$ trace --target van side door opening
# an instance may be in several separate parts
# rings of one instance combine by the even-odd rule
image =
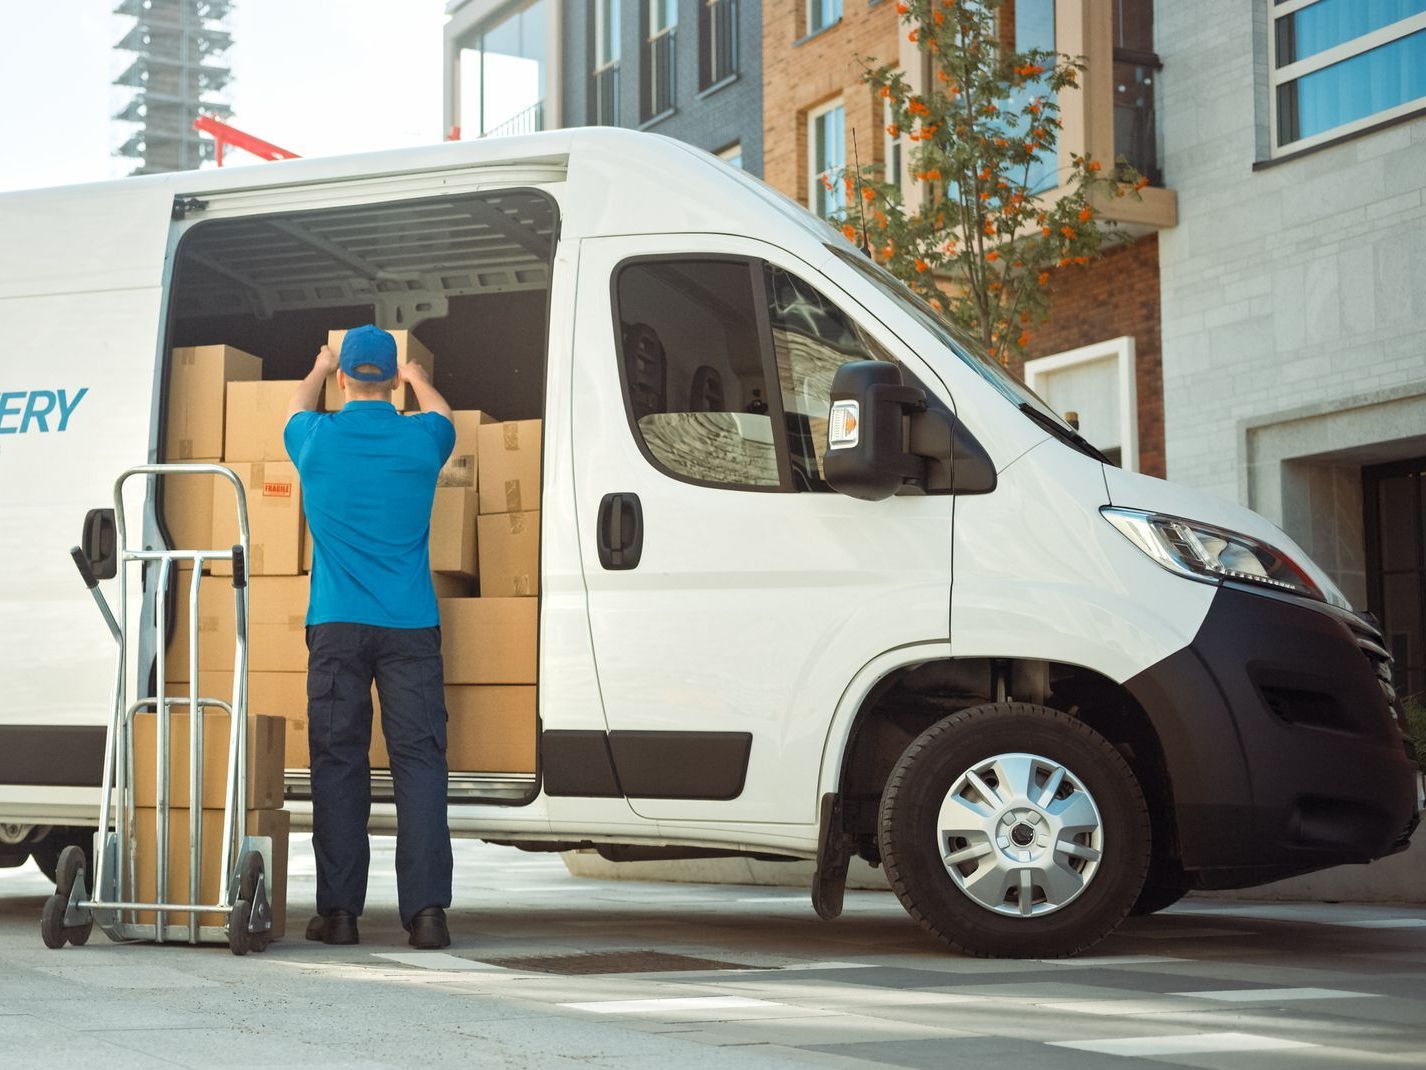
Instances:
[[[544,419],[551,274],[558,228],[556,202],[538,189],[514,189],[193,221],[178,240],[164,357],[187,347],[224,345],[262,359],[261,379],[285,384],[272,390],[274,402],[308,372],[330,333],[368,322],[409,337],[435,357],[433,383],[457,413],[476,410],[501,423]],[[451,801],[523,803],[537,794],[535,635],[539,598],[519,620],[532,622],[519,676],[446,690],[452,723],[458,704],[500,721],[496,751],[451,747]],[[305,750],[305,643],[299,615],[306,611],[304,574],[311,565],[310,551],[299,566],[283,565],[271,588],[286,586],[302,603],[288,613],[292,624],[276,671],[268,671],[254,659],[250,676],[251,711],[283,714],[289,721],[288,796],[303,799],[311,789],[300,752]],[[183,493],[184,477],[169,477],[155,506],[168,536],[193,495]],[[218,460],[214,457],[164,456],[166,424],[176,419],[172,360],[168,362],[157,442],[161,460]],[[378,727],[373,726],[373,800],[393,798]],[[459,574],[441,577],[437,597],[475,598],[480,584]],[[443,480],[471,488],[460,530],[475,522],[475,471],[443,473]],[[536,532],[542,503],[538,487],[517,505],[522,515],[532,515]],[[263,575],[255,576],[253,619],[259,620]],[[286,462],[285,451],[275,450],[266,464]],[[186,657],[167,661],[185,676]]]

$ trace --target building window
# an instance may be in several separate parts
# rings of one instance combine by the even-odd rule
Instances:
[[[1082,435],[1117,465],[1132,472],[1138,469],[1137,401],[1135,378],[1135,349],[1133,337],[1124,336],[1073,350],[1026,361],[1024,368],[1024,383],[1042,397],[1052,409],[1078,428]]]
[[[589,121],[592,125],[619,126],[620,0],[591,0],[594,29],[594,63],[591,78],[590,109]]]
[[[1163,185],[1157,147],[1155,94],[1161,63],[1155,49],[1153,27],[1153,0],[1115,0],[1113,68],[1114,76],[1114,140],[1116,157],[1122,156],[1154,186]]]
[[[892,113],[889,101],[883,108],[883,126],[885,131],[884,157],[886,162],[884,179],[894,186],[898,191],[902,191],[902,154],[903,146],[900,134],[894,136],[889,132],[896,127],[892,120]]]
[[[459,49],[459,125],[479,136],[526,133],[543,129],[547,79],[547,49],[550,0],[537,0],[475,30],[463,40]]]
[[[808,113],[809,155],[809,206],[822,218],[834,218],[846,209],[846,199],[843,179],[846,168],[845,129],[845,113],[842,101],[838,99]]]
[[[677,21],[677,0],[643,0],[645,17],[642,21],[646,28],[640,72],[641,90],[640,119],[646,122],[673,109],[675,100],[675,40]]]
[[[811,34],[819,32],[833,25],[842,18],[842,0],[808,0],[807,17],[807,34]]]
[[[700,87],[705,89],[732,77],[738,70],[737,42],[738,24],[737,0],[701,0],[699,5],[700,19]]]
[[[1426,0],[1275,0],[1271,12],[1271,101],[1274,151],[1303,148],[1426,106]]]
[[[716,153],[717,157],[729,164],[740,169],[744,168],[743,157],[743,151],[740,141]]]
[[[1018,52],[1033,50],[1055,51],[1056,45],[1055,0],[1010,0],[999,11],[1001,40]],[[1043,156],[1031,166],[1026,176],[1026,185],[1035,192],[1058,186],[1058,160],[1051,156]],[[1042,79],[1028,81],[1014,93],[1009,103],[1017,110],[1027,104],[1033,97],[1046,95],[1048,91]]]

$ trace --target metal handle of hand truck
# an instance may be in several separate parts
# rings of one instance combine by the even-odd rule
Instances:
[[[75,546],[71,548],[70,554],[85,584],[95,601],[116,643],[122,641],[119,625],[106,599],[98,587],[98,580],[86,555],[81,547]]]

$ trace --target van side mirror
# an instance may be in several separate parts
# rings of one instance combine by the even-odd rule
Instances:
[[[846,363],[838,367],[832,386],[827,450],[824,459],[825,479],[835,491],[864,500],[882,500],[895,494],[905,483],[924,483],[927,460],[910,452],[905,416],[927,409],[924,391],[904,384],[900,368],[891,362],[866,360]]]

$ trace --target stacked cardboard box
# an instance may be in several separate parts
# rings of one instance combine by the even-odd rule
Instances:
[[[455,412],[456,445],[439,478],[431,519],[431,577],[441,608],[447,685],[448,761],[453,772],[533,772],[535,765],[536,604],[538,565],[541,424],[538,420],[499,424],[481,410]],[[205,347],[215,351],[209,362],[223,361],[223,376],[207,375],[207,405],[217,416],[217,436],[187,439],[234,469],[245,487],[249,519],[249,711],[284,719],[288,768],[308,767],[305,620],[314,553],[303,519],[300,481],[286,454],[282,434],[296,381],[261,380],[261,362],[243,366],[225,347]],[[200,588],[198,613],[200,695],[231,700],[236,632],[230,564],[215,561]],[[174,479],[167,494],[171,530],[176,511],[196,544],[225,547],[238,541],[232,486],[209,479],[211,494],[182,494]],[[186,693],[188,681],[188,568],[173,577],[179,591],[165,673],[171,691]],[[432,372],[435,358],[412,334],[397,331],[398,362],[415,361]],[[389,766],[375,695],[371,761],[375,769]],[[338,409],[343,400],[333,380],[326,389],[327,408]],[[404,385],[392,400],[403,411],[416,405]],[[332,332],[328,343],[339,352],[343,332]],[[227,375],[230,365],[251,374]]]
[[[248,834],[272,838],[271,866],[266,870],[267,892],[273,908],[273,937],[280,937],[285,933],[286,877],[290,815],[283,809],[284,728],[278,717],[248,716],[245,810]],[[230,718],[225,711],[210,708],[203,711],[200,812],[201,842],[199,902],[216,904],[222,897],[221,865],[223,817],[227,790]],[[138,900],[152,903],[159,894],[157,874],[158,718],[152,711],[135,715],[133,726],[133,759],[135,802],[135,871]],[[168,871],[164,899],[173,902],[190,902],[190,732],[193,721],[186,712],[174,712],[169,719],[168,820]],[[200,914],[199,925],[223,925],[222,914]],[[187,915],[168,915],[166,921],[186,926]],[[152,923],[153,912],[140,912],[139,922]]]
[[[541,456],[541,420],[528,420],[485,425],[479,429],[479,499],[478,562],[482,595],[493,597],[521,597],[538,595]]]

